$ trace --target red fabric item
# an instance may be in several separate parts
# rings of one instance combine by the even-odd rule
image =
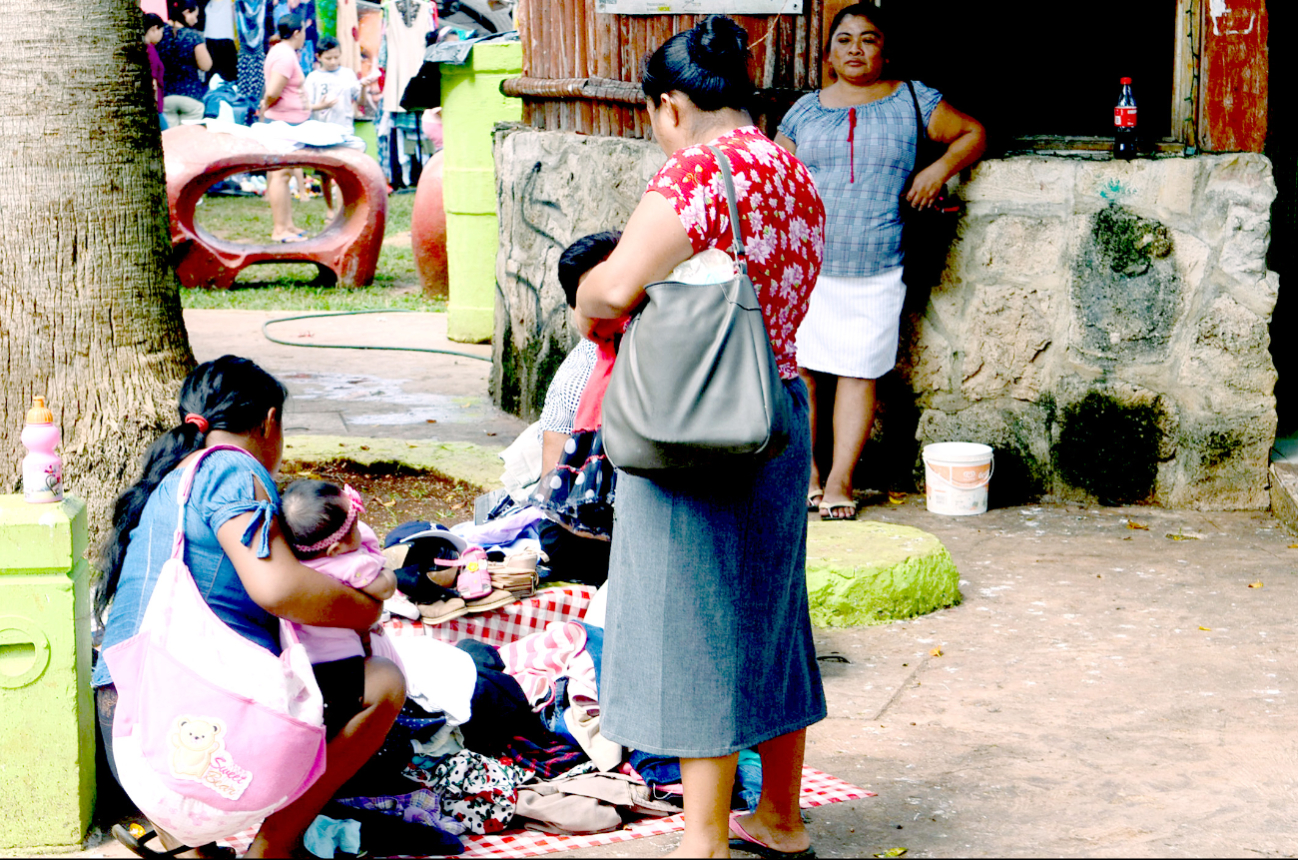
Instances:
[[[851,107],[849,110],[848,120],[849,119],[847,142],[849,150],[850,182],[854,184],[854,132],[856,124],[856,114],[855,107]]]
[[[600,343],[596,361],[582,393],[578,408],[573,419],[573,433],[596,430],[602,425],[602,404],[616,359],[616,354],[611,343]]]

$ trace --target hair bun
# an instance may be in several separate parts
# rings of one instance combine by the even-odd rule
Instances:
[[[688,43],[692,60],[701,67],[716,72],[723,73],[733,70],[736,64],[745,64],[749,54],[748,34],[745,29],[732,19],[724,15],[715,14],[709,16],[695,25],[690,32]]]

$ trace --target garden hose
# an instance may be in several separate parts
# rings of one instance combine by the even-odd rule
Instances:
[[[367,310],[315,313],[278,318],[265,321],[262,326],[262,335],[272,343],[294,347],[403,351],[410,351],[449,355],[490,362],[491,358],[465,352],[446,349],[356,344],[329,344],[294,342],[276,338],[269,334],[268,329],[271,325],[293,321],[321,318],[380,313],[408,313],[415,312],[403,309],[383,309],[381,310]]]

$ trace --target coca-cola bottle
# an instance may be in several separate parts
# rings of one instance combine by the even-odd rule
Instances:
[[[1120,81],[1122,89],[1120,97],[1114,109],[1114,137],[1113,154],[1115,158],[1130,160],[1137,156],[1137,108],[1131,86],[1133,80],[1129,77],[1122,77]]]

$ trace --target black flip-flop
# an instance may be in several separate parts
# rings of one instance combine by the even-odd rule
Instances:
[[[148,829],[137,839],[128,828],[116,823],[111,829],[112,835],[125,847],[138,856],[150,860],[170,860],[187,851],[194,850],[191,846],[183,846],[167,851],[155,851],[144,844],[158,837],[155,829]],[[232,858],[235,854],[234,850],[218,847],[214,842],[200,847],[205,856],[215,856],[228,854]]]
[[[138,856],[150,860],[158,860],[162,858],[175,858],[180,854],[190,850],[191,846],[182,846],[169,851],[155,851],[144,844],[156,838],[156,830],[148,829],[138,840],[127,828],[120,824],[116,824],[110,830],[120,843]]]

